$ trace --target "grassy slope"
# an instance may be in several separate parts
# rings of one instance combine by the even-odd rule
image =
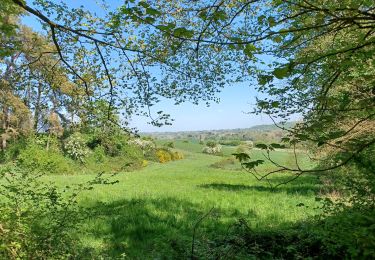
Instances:
[[[214,206],[214,216],[207,219],[200,225],[197,240],[204,236],[213,238],[225,234],[229,226],[239,218],[245,218],[252,228],[259,230],[283,229],[314,214],[314,194],[318,191],[319,187],[315,178],[310,176],[306,176],[293,183],[281,187],[273,193],[266,183],[258,182],[248,174],[242,172],[210,168],[211,164],[222,159],[221,157],[205,155],[200,153],[201,147],[197,144],[177,142],[175,147],[185,150],[186,159],[165,164],[152,164],[140,171],[120,174],[116,177],[120,182],[112,186],[99,186],[92,191],[86,192],[81,198],[81,204],[90,208],[90,217],[82,227],[84,234],[83,239],[86,245],[93,248],[95,253],[112,258],[125,254],[131,259],[168,258],[179,258],[183,255],[188,257],[192,234],[193,224],[206,212]],[[53,176],[54,180],[63,184],[81,182],[93,178],[87,175],[65,176]],[[277,155],[280,160],[290,160],[290,153],[281,152]],[[277,183],[285,177],[279,176],[271,180]],[[311,206],[307,208],[296,207],[300,203]],[[260,156],[259,152],[255,152],[256,156]]]

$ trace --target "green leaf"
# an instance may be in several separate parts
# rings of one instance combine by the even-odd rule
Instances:
[[[268,17],[267,20],[270,27],[272,27],[276,25],[276,22],[274,17]]]
[[[149,16],[145,18],[145,21],[150,24],[154,23],[155,22],[155,18],[154,18],[150,16]]]
[[[204,11],[199,12],[198,17],[202,19],[202,20],[206,20],[207,18],[207,11],[204,10]]]
[[[223,20],[225,20],[227,17],[227,15],[225,11],[223,10],[218,11],[214,12],[213,16],[212,14],[212,19],[216,21]]]
[[[304,141],[308,140],[308,135],[304,134],[296,134],[295,136],[302,141]]]
[[[231,154],[234,155],[236,159],[240,161],[241,162],[246,161],[250,159],[250,156],[248,154],[244,153],[235,153]]]
[[[288,76],[289,72],[289,68],[287,66],[283,67],[275,68],[273,72],[272,73],[276,78],[281,79],[282,79]]]
[[[268,146],[265,144],[256,144],[256,147],[262,149],[268,149]]]
[[[273,38],[273,41],[277,43],[278,43],[282,42],[283,38],[281,36],[277,36]]]
[[[244,50],[244,54],[249,57],[253,57],[253,52],[257,51],[256,50],[256,47],[252,44],[246,44]]]
[[[146,2],[142,1],[138,3],[140,4],[139,5],[145,8],[148,8],[150,5]]]
[[[277,101],[273,101],[271,104],[272,107],[274,108],[278,108],[280,104],[281,103]]]
[[[252,169],[264,163],[264,160],[256,160],[254,161],[242,163],[243,166],[248,169]]]
[[[146,8],[146,13],[153,16],[160,16],[161,14],[161,12],[155,9],[150,7],[151,8]]]
[[[194,36],[194,31],[190,30],[187,29],[183,27],[178,27],[180,28],[176,28],[173,32],[174,35],[178,37],[191,38]]]
[[[270,146],[276,149],[276,148],[281,149],[285,148],[285,145],[282,145],[277,143],[274,143],[270,144]]]
[[[169,23],[164,25],[163,24],[155,26],[157,27],[156,28],[160,29],[158,30],[166,31],[170,31],[174,28],[175,28],[176,25],[173,23]]]

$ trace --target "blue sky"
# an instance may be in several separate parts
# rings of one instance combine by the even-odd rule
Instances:
[[[174,121],[172,126],[155,127],[147,123],[149,118],[135,117],[130,121],[130,126],[138,128],[141,132],[160,131],[177,131],[200,130],[226,129],[239,128],[245,128],[261,124],[269,124],[273,122],[265,115],[246,114],[253,110],[257,93],[250,82],[246,82],[233,85],[224,89],[218,96],[220,99],[220,103],[212,103],[208,108],[204,102],[199,105],[194,105],[190,103],[186,103],[176,106],[172,100],[163,100],[157,105],[152,108],[154,112],[162,110],[170,114]],[[65,2],[72,7],[77,7],[82,4],[89,9],[100,14],[101,10],[94,2],[97,1],[70,0]],[[39,23],[32,17],[24,17],[22,20],[24,24],[38,30],[41,28]],[[122,3],[122,1],[104,1],[107,5],[115,7]],[[30,5],[30,0],[26,2]]]
[[[153,110],[158,112],[158,108],[170,113],[175,120],[172,126],[154,127],[147,123],[147,119],[143,118],[134,118],[130,125],[138,127],[142,131],[178,131],[201,130],[226,129],[239,128],[245,128],[261,124],[269,124],[273,122],[266,116],[248,114],[246,113],[253,110],[257,93],[249,83],[241,83],[226,88],[218,95],[220,98],[220,103],[212,103],[208,108],[205,104],[195,105],[190,103],[186,103],[177,106],[171,101],[165,100],[158,104]]]

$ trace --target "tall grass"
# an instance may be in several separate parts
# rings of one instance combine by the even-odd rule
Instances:
[[[243,218],[254,230],[283,230],[314,215],[316,211],[315,193],[319,191],[320,185],[315,176],[304,176],[294,182],[272,191],[266,183],[258,182],[247,172],[218,169],[209,166],[223,158],[202,154],[198,143],[176,142],[175,147],[184,151],[186,159],[165,164],[154,163],[139,171],[119,173],[115,178],[120,182],[112,186],[99,186],[94,190],[85,192],[80,198],[80,204],[90,210],[90,216],[80,229],[81,238],[88,247],[88,255],[112,258],[128,257],[130,259],[181,258],[188,257],[194,224],[204,214],[214,207],[213,213],[201,223],[197,231],[197,241],[225,235],[227,231],[239,218]],[[87,180],[91,177],[87,175],[76,175],[68,177],[58,176],[49,177],[63,186]],[[287,152],[277,152],[278,160],[288,162],[292,155]],[[270,179],[274,184],[284,180],[289,176],[279,175]],[[298,207],[302,203],[308,207]],[[262,156],[257,151],[255,156]]]

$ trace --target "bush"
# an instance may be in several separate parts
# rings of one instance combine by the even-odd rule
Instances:
[[[164,149],[159,149],[156,151],[156,155],[158,159],[158,160],[160,163],[164,163],[168,162],[172,160],[172,157],[169,151]]]
[[[83,220],[88,216],[86,209],[79,207],[77,201],[79,195],[84,191],[93,189],[94,185],[101,184],[112,184],[117,183],[104,178],[100,174],[88,182],[69,186],[59,187],[53,183],[42,180],[43,174],[32,174],[28,171],[15,167],[4,167],[0,169],[0,259],[78,259],[87,258],[86,252],[78,239],[78,227]]]
[[[130,159],[139,160],[143,160],[144,156],[144,151],[139,147],[135,145],[129,144],[124,144],[121,149],[121,155]]]
[[[222,153],[222,149],[221,145],[215,144],[217,145],[213,147],[207,146],[205,146],[202,151],[203,153],[215,155],[221,155]]]
[[[72,159],[77,160],[82,163],[83,163],[85,158],[89,152],[88,148],[86,146],[86,141],[85,141],[80,133],[75,133],[66,139],[65,142],[64,147],[65,151]]]
[[[233,146],[237,146],[241,144],[241,141],[239,140],[221,140],[219,143],[222,145]]]
[[[142,167],[147,167],[148,165],[149,164],[147,160],[142,160]]]
[[[208,141],[207,140],[206,145],[207,147],[214,148],[218,146],[218,143],[214,141],[210,141],[212,140]]]
[[[22,150],[26,147],[28,143],[26,138],[20,138],[18,139],[8,143],[8,148],[5,150],[1,150],[0,153],[0,159],[2,163],[14,160],[18,157]]]
[[[168,161],[175,160],[179,160],[184,158],[184,155],[180,152],[176,151],[172,151],[168,149],[157,149],[155,153],[156,156],[158,160],[158,162],[163,163],[170,162]]]
[[[173,142],[168,142],[163,145],[166,147],[171,148],[175,148],[175,143]]]
[[[179,160],[184,158],[184,157],[183,153],[176,151],[172,152],[171,151],[172,160]]]
[[[29,144],[26,148],[21,151],[17,159],[17,163],[20,167],[29,171],[35,171],[47,173],[58,174],[70,174],[74,173],[74,168],[71,162],[61,154],[57,152],[52,151],[48,151],[43,147],[41,147],[35,144]]]
[[[152,140],[146,139],[133,139],[129,141],[128,140],[128,144],[137,146],[138,147],[143,151],[143,154],[145,154],[155,149],[156,145],[155,144]]]
[[[0,190],[0,259],[61,259],[74,257],[77,244],[76,239],[73,232],[79,220],[78,208],[75,202],[76,195],[63,196],[56,186],[49,183],[44,183],[39,180],[41,175],[30,174],[30,172],[16,168],[7,168],[0,171]]]
[[[117,134],[112,134],[114,135],[103,133],[98,134],[100,135],[95,135],[90,142],[90,146],[96,145],[96,146],[100,145],[105,149],[105,153],[110,156],[113,157],[119,156],[122,154],[123,148],[127,143],[127,137]]]
[[[97,163],[103,163],[105,161],[106,157],[105,150],[103,146],[98,146],[96,147],[95,147],[92,153],[91,152],[91,156],[95,159],[93,160]]]

